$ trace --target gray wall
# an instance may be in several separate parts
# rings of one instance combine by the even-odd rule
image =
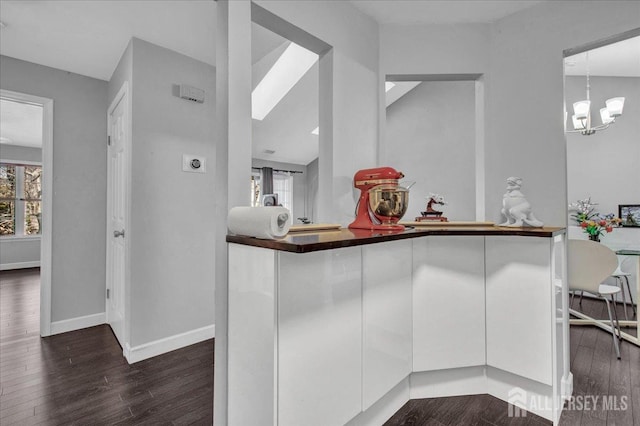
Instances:
[[[132,91],[131,87],[133,75],[133,52],[132,41],[130,41],[122,55],[119,62],[108,83],[108,103],[110,105],[125,82],[129,82],[129,90]]]
[[[53,166],[52,285],[52,300],[51,313],[53,322],[104,312],[105,273],[106,179],[106,138],[107,82],[3,56],[0,61],[0,88],[53,99]]]
[[[605,106],[605,99],[617,96],[626,97],[623,113],[607,130],[599,131],[589,136],[573,133],[567,135],[567,154],[568,196],[569,202],[591,197],[593,202],[599,203],[596,210],[604,214],[613,213],[617,215],[619,204],[640,204],[640,179],[638,171],[640,167],[640,77],[597,77],[591,76],[591,96],[592,124],[601,124],[599,109]],[[573,102],[586,98],[586,77],[566,77],[565,84],[565,95],[568,113],[568,129],[573,129],[571,119]]]
[[[567,169],[566,146],[563,124],[563,50],[610,37],[638,27],[640,12],[640,2],[610,1],[593,1],[588,3],[571,1],[553,1],[540,4],[502,19],[492,26],[490,55],[491,59],[487,92],[486,181],[486,198],[487,220],[500,220],[500,209],[507,176],[518,175],[524,178],[523,192],[532,204],[537,217],[548,225],[567,225]]]
[[[390,147],[387,153],[388,164],[404,173],[406,182],[416,182],[410,190],[409,206],[403,220],[412,220],[425,210],[427,197],[431,191],[445,196],[448,206],[436,206],[449,220],[468,221],[475,219],[475,81],[445,81],[443,82],[423,82],[387,108],[386,137]]]
[[[330,93],[320,94],[320,105],[332,104],[331,118],[325,118],[332,123],[331,127],[323,124],[323,116],[320,117],[320,127],[325,128],[319,138],[319,155],[320,179],[318,191],[318,206],[317,219],[322,222],[340,223],[345,226],[353,221],[357,197],[353,190],[353,177],[356,170],[374,167],[378,164],[378,135],[379,59],[379,25],[348,2],[302,1],[255,1],[262,7],[332,46],[331,57],[332,80]],[[327,188],[325,176],[333,176],[332,187]],[[320,61],[321,65],[328,62],[326,58]]]
[[[299,224],[301,223],[296,219],[307,215],[306,201],[307,195],[307,167],[301,165],[256,159],[252,159],[252,167],[270,167],[274,169],[296,171],[300,171],[303,173],[296,173],[292,174],[293,182],[293,192],[292,196],[293,200],[292,207],[292,215],[293,224]]]
[[[135,346],[214,324],[214,223],[219,219],[214,216],[215,199],[214,186],[215,142],[215,69],[206,64],[138,39],[133,39],[133,81],[132,85],[133,101],[132,180],[130,238],[132,263],[130,288],[131,318],[130,344]],[[183,83],[203,89],[206,93],[204,105],[173,96],[174,85]],[[182,154],[193,154],[207,157],[207,174],[182,172]]]
[[[500,213],[507,177],[516,175],[524,178],[523,192],[532,204],[537,217],[548,225],[565,225],[567,221],[566,146],[562,122],[563,112],[563,50],[606,38],[638,27],[640,2],[610,1],[591,1],[586,8],[584,2],[568,1],[545,2],[509,16],[489,25],[468,24],[450,25],[382,25],[381,29],[380,74],[451,74],[482,73],[485,93],[484,148],[483,153],[485,201],[486,219],[497,222],[503,220]],[[381,153],[393,149],[392,141],[382,140]]]
[[[40,265],[40,238],[26,237],[28,238],[8,239],[0,239],[0,270],[18,269],[26,267],[35,267]]]
[[[37,148],[21,146],[5,144],[0,144],[0,159],[5,160],[23,161],[36,162],[42,162],[42,148]]]
[[[0,270],[13,269],[23,267],[32,267],[40,262],[40,237],[29,237],[26,239],[0,239]],[[42,162],[42,152],[41,148],[37,148],[20,146],[14,145],[0,144],[0,159],[5,160],[37,162]]]

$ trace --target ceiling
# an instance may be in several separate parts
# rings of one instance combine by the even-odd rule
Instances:
[[[171,0],[153,1],[139,0],[117,1],[94,0],[90,1],[64,0],[35,1],[25,0],[1,0],[0,5],[0,20],[7,26],[1,29],[0,54],[104,80],[109,80],[130,39],[136,37],[178,52],[211,65],[215,65],[215,31],[216,13],[215,1],[209,0]]]
[[[183,54],[211,65],[215,65],[215,38],[216,2],[212,0],[132,0],[124,1],[102,0],[1,0],[0,5],[0,18],[5,25],[0,36],[0,54],[104,80],[109,80],[131,37],[136,37]],[[475,1],[418,1],[351,0],[351,4],[380,23],[433,23],[492,22],[542,1],[505,1],[501,0]],[[254,56],[265,56],[263,52]]]
[[[476,0],[426,0],[406,0],[384,1],[376,0],[351,0],[352,4],[381,24],[439,24],[474,23],[491,23],[519,11],[548,0],[526,1],[484,0],[480,1]]]
[[[136,37],[215,66],[215,38],[216,2],[212,0],[131,0],[125,1],[103,0],[1,0],[0,5],[0,19],[3,23],[0,40],[0,54],[108,81],[132,36]],[[254,121],[254,157],[298,164],[307,164],[317,156],[317,136],[310,133],[318,125],[317,98],[317,66],[313,66],[276,108],[261,122]],[[474,23],[489,23],[544,1],[465,0],[449,1],[426,0],[350,0],[351,4],[381,24]],[[254,24],[252,54],[254,66],[254,87],[288,41]],[[590,61],[592,74],[597,76],[597,69],[595,57],[593,53]],[[620,52],[611,55],[605,62],[628,55]],[[407,91],[412,89],[396,87],[388,93]],[[265,154],[272,149],[274,154]]]
[[[589,75],[594,76],[637,77],[640,77],[640,36],[638,36],[612,44],[588,51],[588,55]],[[586,75],[587,65],[586,55],[587,51],[582,53],[565,58],[565,74],[571,76],[579,76]]]

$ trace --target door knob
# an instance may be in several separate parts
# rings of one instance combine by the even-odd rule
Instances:
[[[116,230],[114,232],[114,238],[121,237],[125,238],[124,237],[125,235],[125,231],[124,229],[120,231]]]

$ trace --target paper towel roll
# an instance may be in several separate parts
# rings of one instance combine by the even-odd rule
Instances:
[[[290,225],[290,213],[288,209],[283,207],[233,207],[230,211],[228,217],[228,230],[234,234],[254,237],[264,239],[271,239],[282,238],[288,233]]]

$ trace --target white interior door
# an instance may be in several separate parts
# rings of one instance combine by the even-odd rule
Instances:
[[[127,188],[128,176],[128,161],[130,142],[128,108],[128,89],[125,83],[109,109],[108,124],[109,137],[108,158],[107,225],[107,275],[106,280],[107,290],[106,311],[107,321],[123,349],[127,340],[125,333],[125,303],[127,234],[126,230],[128,205]]]

